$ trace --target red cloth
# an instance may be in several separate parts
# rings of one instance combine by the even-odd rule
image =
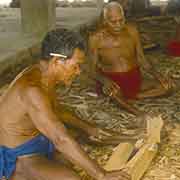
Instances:
[[[132,99],[136,98],[136,97],[140,90],[142,81],[141,74],[139,68],[135,68],[127,72],[107,72],[101,71],[101,74],[112,80],[118,84],[124,97],[127,98]],[[101,90],[102,86],[103,85],[98,82],[96,88],[97,94],[101,94],[102,91]]]
[[[180,41],[173,40],[169,42],[167,47],[168,53],[169,55],[174,56],[180,56]]]

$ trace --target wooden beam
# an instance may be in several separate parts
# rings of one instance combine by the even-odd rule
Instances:
[[[23,32],[32,35],[37,35],[41,37],[39,38],[44,37],[45,33],[53,29],[55,29],[56,21],[56,17],[55,0],[20,0],[21,8],[21,23]]]
[[[137,180],[141,179],[145,172],[148,168],[155,156],[158,150],[158,145],[156,144],[145,144],[131,160],[127,163],[125,167],[128,168],[129,172],[131,176],[132,180]]]
[[[163,121],[161,117],[161,115],[151,118],[152,117],[148,117],[147,122],[147,136],[148,138],[147,143],[152,143],[150,144],[156,143],[160,143],[160,136],[161,130],[163,126]]]
[[[104,169],[108,171],[121,169],[121,167],[123,167],[125,165],[129,158],[134,148],[133,144],[127,143],[122,143],[118,145],[115,149],[115,150],[110,158],[104,167]]]

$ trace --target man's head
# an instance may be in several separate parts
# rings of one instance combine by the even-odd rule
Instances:
[[[103,19],[105,27],[109,29],[111,32],[115,34],[120,32],[124,27],[125,23],[125,18],[123,9],[121,5],[117,2],[111,2],[107,4],[103,9]]]
[[[80,64],[84,62],[85,56],[85,46],[84,41],[81,36],[77,33],[70,31],[66,29],[58,29],[50,32],[46,35],[42,43],[42,59],[44,60],[48,60],[49,62],[49,66],[53,72],[54,77],[57,82],[62,81],[66,84],[70,84],[74,78],[74,77],[80,73]]]

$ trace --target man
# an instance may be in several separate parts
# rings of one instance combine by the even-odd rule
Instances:
[[[172,84],[170,80],[164,78],[160,75],[155,72],[153,68],[147,60],[146,62],[143,52],[140,41],[138,32],[135,26],[130,24],[126,23],[123,10],[120,4],[116,2],[110,2],[104,7],[103,12],[102,25],[96,32],[91,34],[89,38],[89,51],[90,57],[92,61],[92,73],[94,72],[93,78],[98,79],[101,75],[101,81],[106,84],[107,79],[116,84],[116,92],[118,88],[118,93],[121,99],[118,99],[118,102],[124,107],[132,113],[138,115],[142,112],[136,109],[128,103],[128,100],[135,99],[150,97],[155,97],[166,94],[170,91]],[[142,79],[140,70],[140,66],[156,78],[157,82],[153,82],[153,87],[147,91],[141,92],[139,91],[142,89]],[[147,89],[148,85],[143,83]],[[99,92],[99,88],[98,86],[98,94]],[[104,79],[106,76],[106,80]]]
[[[80,179],[75,173],[65,167],[53,158],[55,149],[60,152],[70,161],[83,168],[90,175],[95,179],[102,180],[126,180],[130,178],[124,171],[106,172],[93,161],[88,156],[68,133],[61,121],[57,118],[53,104],[54,94],[54,88],[57,83],[62,83],[69,86],[75,77],[80,74],[80,64],[82,64],[84,60],[84,47],[82,39],[77,34],[64,29],[59,29],[48,34],[42,44],[42,52],[43,58],[39,63],[22,71],[11,84],[6,93],[1,97],[0,112],[1,116],[0,123],[0,178],[15,179],[19,179],[22,177],[25,179],[57,180],[61,179],[76,180]],[[44,155],[49,155],[47,156],[52,159],[47,159]]]

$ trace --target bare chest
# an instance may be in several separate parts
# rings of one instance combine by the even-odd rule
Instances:
[[[20,136],[32,136],[32,135],[36,129],[31,119],[27,114],[27,108],[29,107],[25,107],[22,103],[21,99],[17,92],[14,92],[12,91],[4,97],[4,103],[1,103],[0,107],[1,121],[0,119],[1,124],[1,128],[5,131],[7,136],[9,136],[10,139],[15,136],[17,137]]]
[[[119,59],[120,57],[128,59],[134,56],[135,56],[135,43],[132,37],[127,33],[123,33],[117,37],[108,36],[104,36],[99,42],[99,56],[101,56],[103,60],[104,59],[110,59],[111,61],[115,59]]]

